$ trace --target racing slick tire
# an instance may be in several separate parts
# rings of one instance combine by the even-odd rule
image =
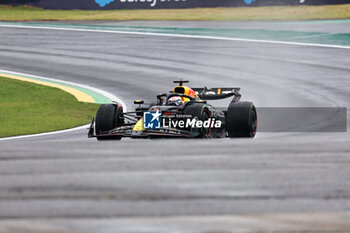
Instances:
[[[101,133],[102,132],[111,130],[117,127],[122,124],[121,117],[122,110],[118,105],[112,104],[104,104],[99,107],[99,108],[96,115],[96,120],[95,131],[97,135]],[[113,137],[105,136],[97,136],[97,140],[111,140],[109,139],[120,140],[122,136],[111,136]]]
[[[253,103],[249,102],[232,102],[229,106],[227,112],[225,121],[226,129],[230,138],[254,138],[256,134],[257,128],[257,114],[256,109]]]
[[[203,122],[210,118],[210,112],[208,106],[204,104],[200,104],[196,103],[194,104],[186,105],[186,106],[183,112],[184,115],[191,115],[193,119],[194,118],[197,118],[198,120],[202,120]],[[206,128],[202,127],[201,129],[193,128],[191,130],[194,137],[205,138],[209,138],[211,134],[211,128]]]

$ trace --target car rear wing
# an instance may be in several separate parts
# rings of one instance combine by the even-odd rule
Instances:
[[[201,99],[206,100],[215,100],[227,98],[234,96],[234,101],[238,101],[240,99],[241,95],[239,94],[240,88],[209,88],[206,87],[202,88],[192,88]]]

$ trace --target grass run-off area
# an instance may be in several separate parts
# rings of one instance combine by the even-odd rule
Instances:
[[[70,128],[88,123],[96,112],[99,106],[95,104],[78,102],[74,96],[59,89],[31,83],[0,77],[0,137],[30,134],[52,131]]]
[[[81,10],[45,10],[28,6],[16,6],[0,5],[0,21],[41,21],[64,20],[109,20],[116,21],[139,20],[215,20],[219,21],[228,20],[301,20],[324,19],[343,19],[350,18],[350,3],[343,5],[311,6],[254,7],[234,8],[206,8],[184,9],[165,9],[143,10],[99,10],[95,11]]]

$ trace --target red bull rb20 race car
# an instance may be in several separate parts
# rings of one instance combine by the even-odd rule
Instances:
[[[244,137],[251,138],[255,137],[257,130],[257,114],[256,109],[253,103],[240,101],[241,95],[239,94],[240,88],[191,88],[184,85],[190,81],[179,80],[181,81],[174,81],[177,85],[171,92],[158,95],[155,103],[146,104],[143,100],[135,100],[134,104],[138,105],[133,112],[124,112],[122,105],[117,103],[101,105],[96,115],[96,120],[93,118],[89,129],[88,138],[95,137],[99,140],[107,140],[114,139],[119,140],[123,137],[140,138],[174,137],[191,138],[219,138],[228,137],[233,138]],[[216,108],[206,102],[209,100],[216,100],[229,98],[232,97],[228,107],[224,109],[220,108]]]

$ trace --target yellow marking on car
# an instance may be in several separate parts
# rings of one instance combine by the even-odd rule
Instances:
[[[133,131],[143,131],[144,130],[143,123],[143,118],[141,118],[135,125],[133,129]]]
[[[218,88],[217,94],[220,95],[221,93],[221,88]]]
[[[13,75],[2,73],[0,73],[2,77],[19,80],[22,81],[29,82],[46,86],[57,88],[62,90],[73,95],[78,101],[82,102],[95,103],[95,102],[94,98],[87,94],[77,89],[63,85],[34,79]]]

